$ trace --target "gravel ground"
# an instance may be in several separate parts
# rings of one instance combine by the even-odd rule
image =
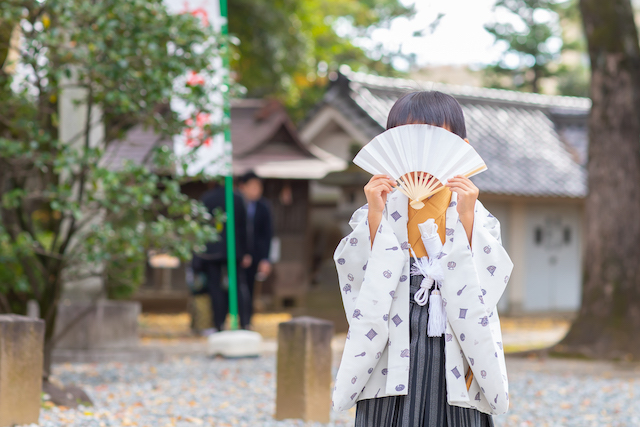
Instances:
[[[316,424],[292,420],[273,421],[275,393],[275,356],[268,355],[257,359],[234,360],[212,359],[200,356],[178,358],[164,363],[135,363],[71,364],[55,365],[55,378],[65,384],[78,384],[86,390],[94,401],[96,407],[74,410],[54,407],[41,410],[40,427],[62,426],[78,427],[125,426],[174,427],[201,426],[321,426]],[[495,417],[496,427],[517,426],[640,426],[640,407],[634,397],[640,396],[640,367],[632,365],[622,366],[600,362],[581,362],[562,360],[550,360],[545,362],[508,358],[511,390],[511,409],[507,415]],[[332,422],[327,426],[348,426],[353,425],[353,411],[331,414]]]

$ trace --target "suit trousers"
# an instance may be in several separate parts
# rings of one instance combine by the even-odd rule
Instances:
[[[253,302],[254,292],[255,278],[257,274],[258,262],[253,262],[251,266],[245,269],[244,270],[249,296],[248,303],[244,305],[243,309],[246,311],[245,316],[248,320],[249,324],[253,313]]]
[[[223,285],[223,274],[226,274],[227,260],[204,260],[204,269],[207,280],[208,289],[211,301],[213,325],[217,330],[222,330],[226,317],[229,312],[229,296],[227,287]],[[240,327],[245,328],[249,323],[248,314],[245,308],[250,297],[245,278],[244,270],[237,264],[237,294],[238,308]]]

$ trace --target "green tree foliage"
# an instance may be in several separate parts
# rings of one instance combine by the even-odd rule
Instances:
[[[147,251],[151,249],[188,259],[192,251],[215,237],[214,221],[203,206],[179,192],[188,158],[177,159],[167,147],[159,147],[146,164],[110,165],[104,155],[116,138],[135,125],[151,126],[162,139],[185,131],[185,122],[167,108],[171,101],[179,97],[202,113],[210,112],[216,107],[207,88],[197,85],[174,86],[175,79],[191,70],[196,71],[206,79],[215,73],[211,59],[219,54],[214,35],[190,15],[169,15],[160,0],[45,0],[41,1],[12,0],[2,2],[2,24],[19,25],[22,34],[17,73],[8,72],[7,53],[0,57],[0,186],[2,196],[0,215],[0,311],[24,313],[27,300],[37,299],[46,325],[45,361],[51,352],[57,307],[65,282],[97,276],[116,287],[120,295],[141,280]],[[64,141],[60,140],[59,102],[70,93],[74,93],[74,104],[87,112],[81,119],[81,132]],[[96,121],[106,123],[104,139],[93,135]],[[7,32],[0,35],[0,53],[8,51]],[[205,138],[217,129],[209,125],[205,130]]]
[[[324,92],[329,72],[337,69],[339,65],[346,64],[357,70],[366,70],[384,74],[394,73],[390,63],[396,52],[386,52],[380,44],[367,52],[353,43],[359,37],[366,37],[377,28],[383,27],[396,17],[413,15],[413,8],[404,6],[397,0],[236,0],[229,3],[229,31],[236,38],[231,65],[236,81],[247,89],[250,97],[278,96],[291,107],[294,118],[301,119],[300,113],[315,103]]]
[[[490,86],[536,92],[542,92],[541,83],[543,79],[553,79],[555,84],[554,91],[562,95],[588,96],[589,75],[584,37],[581,24],[577,0],[497,0],[494,10],[507,14],[504,20],[486,25],[485,29],[495,37],[496,43],[503,43],[506,47],[501,60],[485,69],[487,80]]]
[[[569,0],[564,2],[556,4],[553,10],[558,14],[562,30],[562,55],[570,58],[559,63],[555,75],[557,83],[557,92],[562,95],[588,97],[590,94],[589,90],[590,82],[590,70],[587,51],[586,40],[584,33],[578,0]]]
[[[503,42],[508,46],[499,62],[488,68],[489,72],[494,74],[499,79],[494,79],[494,85],[500,85],[499,80],[501,76],[511,76],[513,88],[540,93],[540,80],[551,75],[550,66],[559,53],[559,49],[554,49],[549,42],[560,37],[561,31],[557,22],[557,15],[551,11],[557,1],[553,0],[497,0],[493,10],[508,11],[514,19],[515,24],[511,22],[498,22],[485,25],[485,29],[494,36],[497,42]],[[517,64],[511,64],[507,62],[508,57],[517,59]]]

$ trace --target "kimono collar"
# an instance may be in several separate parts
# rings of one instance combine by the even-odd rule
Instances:
[[[386,216],[389,224],[400,243],[407,260],[411,257],[408,242],[408,197],[403,194],[399,191],[395,191],[387,197]],[[446,253],[450,252],[452,243],[447,234],[448,229],[452,229],[458,220],[457,203],[457,194],[452,191],[450,202],[445,214],[446,219],[445,230],[445,235],[446,239],[442,251]]]
[[[451,201],[452,193],[447,187],[434,195],[430,198],[424,201],[425,205],[422,209],[417,210],[408,205],[408,239],[417,256],[420,258],[428,256],[427,252],[422,241],[421,234],[418,225],[424,223],[429,219],[433,218],[438,227],[438,232],[441,242],[445,243],[445,230],[446,226],[445,215]]]

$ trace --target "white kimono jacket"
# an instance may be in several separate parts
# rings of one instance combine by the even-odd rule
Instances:
[[[410,260],[407,226],[408,198],[397,190],[389,195],[383,217],[371,248],[367,205],[354,212],[350,222],[353,231],[341,241],[334,254],[349,330],[333,393],[332,404],[336,410],[347,410],[359,400],[394,395],[406,395],[409,375],[409,278]],[[445,336],[445,356],[447,399],[450,405],[473,408],[491,414],[504,414],[509,406],[508,385],[499,320],[496,306],[507,284],[513,265],[501,243],[499,223],[480,203],[476,202],[472,238],[472,251],[456,208],[457,196],[454,192],[446,214],[446,240],[439,257],[444,273],[444,279],[441,291],[447,317]],[[465,375],[469,365],[474,375],[470,390],[466,388]]]

